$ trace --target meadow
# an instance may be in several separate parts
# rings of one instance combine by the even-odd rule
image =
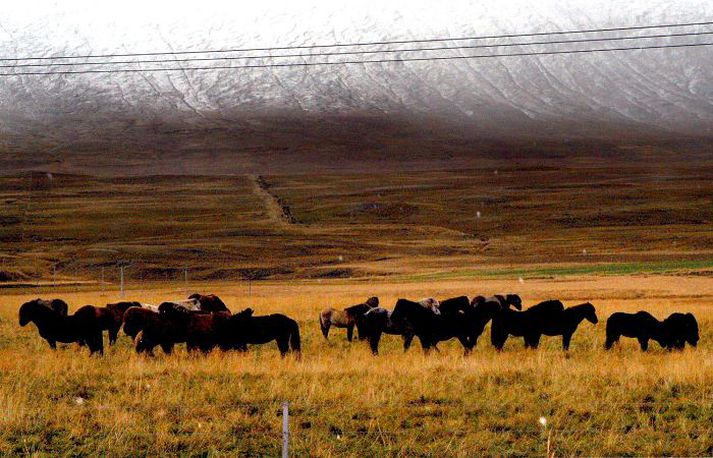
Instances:
[[[490,150],[476,154],[457,142],[434,141],[430,160],[410,150],[397,154],[355,155],[351,144],[333,145],[338,154],[314,158],[311,150],[222,156],[222,163],[204,157],[157,161],[170,171],[145,166],[151,155],[97,155],[93,149],[74,157],[82,169],[61,161],[46,169],[0,174],[0,455],[75,456],[278,456],[281,447],[281,403],[290,402],[292,456],[545,456],[549,447],[555,456],[713,455],[713,231],[713,169],[707,149],[693,156],[644,148],[594,151],[567,148],[549,153]],[[189,355],[182,347],[174,356],[138,357],[125,335],[99,359],[71,344],[52,353],[33,327],[19,328],[17,310],[28,299],[62,297],[75,309],[85,304],[103,305],[118,300],[119,266],[125,266],[126,299],[156,303],[198,292],[218,294],[234,312],[250,306],[259,314],[281,312],[299,320],[304,357],[281,359],[274,345],[256,346],[246,354],[214,352],[207,356]],[[318,313],[325,306],[345,307],[377,294],[388,308],[399,298],[447,297],[512,292],[521,294],[526,305],[555,297],[570,305],[592,301],[601,322],[580,325],[569,353],[562,353],[558,339],[546,337],[539,351],[524,351],[521,340],[511,339],[501,354],[491,348],[487,328],[472,356],[465,357],[456,341],[439,344],[440,352],[424,357],[417,343],[404,355],[397,337],[384,336],[379,357],[372,357],[365,342],[347,343],[344,331],[335,330],[327,343],[319,332]],[[661,319],[675,311],[694,312],[702,329],[699,347],[672,354],[657,347],[642,355],[636,342],[626,340],[609,353],[603,350],[605,320],[612,312],[646,309]],[[337,172],[329,169],[338,162],[346,164]]]
[[[17,322],[17,307],[30,298],[60,296],[74,308],[87,303],[102,304],[118,299],[116,284],[104,291],[91,287],[11,289],[0,295],[0,454],[47,456],[107,455],[112,456],[277,456],[281,446],[281,402],[290,402],[291,456],[546,456],[548,439],[554,456],[713,455],[713,284],[706,270],[676,270],[667,273],[569,274],[545,278],[538,275],[436,279],[304,280],[255,282],[249,289],[245,282],[133,284],[126,297],[154,303],[195,290],[218,293],[234,312],[250,305],[260,314],[280,311],[300,321],[303,344],[303,359],[281,358],[274,344],[253,347],[247,354],[213,352],[207,356],[188,355],[182,347],[174,356],[136,356],[127,337],[122,335],[116,347],[107,347],[104,358],[92,357],[72,344],[52,353],[32,325],[21,329]],[[526,306],[554,296],[571,305],[589,300],[597,306],[598,325],[583,323],[575,335],[570,353],[562,353],[559,339],[545,337],[539,351],[524,351],[521,339],[510,339],[501,354],[491,349],[488,329],[469,358],[455,341],[439,344],[440,352],[425,356],[417,343],[404,355],[397,337],[385,336],[380,356],[373,358],[364,342],[347,343],[344,330],[333,330],[327,343],[320,334],[317,315],[324,306],[347,306],[376,293],[388,307],[399,297],[450,297],[454,295],[519,291]],[[645,308],[661,319],[673,311],[691,311],[697,316],[702,333],[698,348],[671,353],[654,346],[648,353],[640,353],[637,342],[625,339],[609,353],[602,350],[606,317],[615,311],[634,311]]]

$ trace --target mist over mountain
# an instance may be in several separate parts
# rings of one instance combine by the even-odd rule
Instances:
[[[107,154],[109,163],[119,154],[141,164],[152,157],[165,159],[181,152],[213,160],[210,167],[234,163],[236,155],[257,167],[277,155],[305,153],[326,159],[394,154],[407,150],[417,159],[420,154],[459,157],[475,150],[498,152],[503,144],[530,145],[551,142],[594,142],[599,145],[707,141],[713,137],[713,47],[425,62],[388,63],[260,69],[0,77],[0,147],[6,156],[0,165],[8,171],[52,164],[74,170],[89,162],[101,168],[96,155]],[[509,1],[486,5],[475,2],[363,2],[348,5],[318,1],[306,6],[271,0],[255,5],[211,4],[196,12],[195,4],[175,2],[145,6],[133,1],[109,10],[85,1],[2,6],[6,13],[0,15],[0,57],[80,55],[109,53],[215,49],[484,35],[703,21],[713,17],[713,3],[701,1],[607,1],[541,2]],[[707,35],[685,39],[688,44],[710,41]],[[660,39],[657,43],[673,43],[672,39]]]

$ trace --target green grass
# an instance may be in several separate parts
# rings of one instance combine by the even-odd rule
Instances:
[[[406,281],[422,281],[472,278],[499,278],[508,277],[535,278],[582,275],[622,275],[645,274],[661,274],[675,272],[713,268],[713,260],[682,260],[678,261],[642,262],[609,263],[601,264],[562,266],[552,267],[539,267],[484,269],[466,269],[442,272],[438,272],[409,275],[397,278]]]

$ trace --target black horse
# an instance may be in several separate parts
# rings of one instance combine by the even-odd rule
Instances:
[[[54,350],[57,342],[66,343],[86,343],[90,350],[90,354],[98,353],[103,354],[103,339],[101,326],[97,319],[96,307],[89,305],[80,308],[72,315],[63,315],[41,301],[34,300],[23,304],[19,310],[19,324],[24,327],[31,322],[35,323],[41,337],[47,341],[50,347]]]
[[[441,341],[457,338],[463,346],[466,354],[470,353],[472,347],[468,338],[468,331],[465,319],[465,314],[461,312],[437,315],[433,310],[424,307],[419,303],[399,298],[394,308],[391,318],[392,322],[402,328],[409,327],[418,338],[425,353],[429,352],[431,348],[436,348],[436,344]]]
[[[699,338],[699,329],[697,321],[692,313],[673,313],[663,321],[663,330],[664,338],[667,348],[680,350],[684,348],[686,343],[696,348]]]
[[[394,323],[391,317],[393,312],[382,307],[376,307],[365,313],[361,319],[361,328],[360,335],[363,332],[373,354],[377,356],[380,339],[383,334],[396,335],[402,336],[404,352],[409,349],[415,335],[408,323],[402,323],[401,325]]]
[[[465,317],[467,320],[467,324],[469,344],[473,349],[476,346],[479,338],[483,333],[487,324],[505,308],[510,307],[501,305],[500,301],[473,301],[470,309],[466,309]]]
[[[675,349],[684,349],[686,341],[693,346],[697,345],[699,337],[698,323],[692,314],[673,313],[662,322],[658,320],[649,313],[644,311],[640,311],[634,314],[619,312],[612,314],[607,321],[605,349],[609,350],[622,336],[636,338],[639,342],[642,351],[647,351],[649,340],[654,340],[662,347],[670,350]]]
[[[494,316],[491,331],[491,343],[497,350],[502,350],[507,339],[511,335],[524,338],[525,348],[537,348],[542,332],[545,323],[554,321],[559,314],[564,310],[564,306],[560,301],[554,300],[550,300],[539,303],[522,312],[512,310],[508,308],[504,308]]]
[[[606,326],[606,334],[605,349],[608,350],[618,341],[621,336],[636,338],[639,342],[642,351],[647,351],[649,340],[653,340],[659,343],[662,347],[666,347],[666,341],[663,330],[663,323],[658,320],[648,312],[642,311],[635,313],[630,313],[618,312],[613,314],[608,318]]]
[[[550,314],[549,319],[542,322],[541,334],[548,336],[562,336],[562,346],[565,351],[569,349],[572,336],[581,322],[585,319],[596,325],[598,321],[595,308],[590,302],[566,308],[558,314]],[[535,346],[536,348],[539,338],[538,338]]]
[[[263,344],[275,340],[281,355],[284,357],[290,349],[300,358],[301,344],[299,327],[296,321],[282,314],[274,314],[263,316],[254,316],[252,308],[248,308],[226,319],[222,326],[218,337],[221,348],[225,350],[244,348],[248,344]]]
[[[46,300],[39,298],[29,302],[37,303],[41,304],[53,310],[59,314],[59,315],[66,316],[68,315],[69,306],[66,302],[60,299]]]

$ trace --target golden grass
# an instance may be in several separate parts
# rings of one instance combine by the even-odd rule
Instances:
[[[191,285],[196,289],[219,293],[234,311],[250,305],[259,313],[284,312],[300,321],[303,344],[303,360],[281,359],[273,344],[253,348],[247,355],[215,352],[206,357],[189,355],[182,349],[172,357],[145,358],[136,355],[124,335],[116,348],[108,348],[104,358],[93,358],[72,346],[52,353],[33,328],[18,328],[16,307],[37,293],[22,291],[0,298],[0,454],[77,455],[278,455],[281,444],[279,406],[285,400],[291,404],[291,444],[294,456],[443,456],[544,455],[549,433],[556,455],[711,455],[713,451],[713,287],[709,279],[697,277],[572,277],[562,281],[536,280],[521,283],[503,280],[420,283],[273,283],[254,286],[249,297],[243,284]],[[424,357],[417,343],[406,355],[401,352],[399,338],[384,336],[381,356],[373,358],[363,342],[346,343],[344,330],[334,330],[328,343],[321,337],[316,318],[321,307],[347,305],[377,293],[385,304],[392,304],[397,297],[447,296],[511,290],[521,291],[526,303],[557,296],[571,304],[590,299],[597,307],[600,324],[582,323],[568,356],[559,351],[559,340],[545,337],[540,351],[524,351],[519,340],[510,340],[501,355],[491,349],[487,330],[472,356],[464,358],[456,341],[440,344],[441,353]],[[672,354],[657,348],[643,355],[634,342],[626,341],[609,353],[602,350],[605,318],[614,311],[645,309],[661,318],[674,310],[694,311],[702,328],[699,348]],[[60,293],[75,307],[85,303],[101,304],[116,299],[116,294],[88,291]],[[129,297],[152,302],[179,296],[185,291],[150,288],[130,291]],[[542,415],[547,419],[547,431],[537,421]]]

